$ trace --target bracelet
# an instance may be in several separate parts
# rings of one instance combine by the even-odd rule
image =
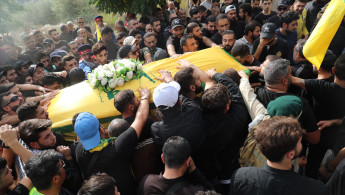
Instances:
[[[144,100],[148,100],[148,98],[147,97],[143,97],[143,99],[142,97],[140,101]]]

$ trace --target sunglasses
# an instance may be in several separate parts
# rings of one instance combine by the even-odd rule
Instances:
[[[279,12],[280,11],[284,11],[288,9],[284,7],[283,7],[278,7]]]
[[[15,102],[19,99],[19,96],[13,96],[6,105],[2,106],[4,107],[9,105],[10,103]]]

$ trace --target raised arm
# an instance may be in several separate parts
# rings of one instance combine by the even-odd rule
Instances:
[[[304,90],[306,90],[305,84],[305,80],[297,77],[292,77],[292,84],[293,84],[300,88]]]
[[[138,138],[140,137],[142,130],[147,120],[149,113],[149,101],[151,93],[151,91],[150,90],[146,88],[141,88],[143,89],[138,89],[139,94],[140,92],[141,98],[139,108],[138,108],[135,119],[131,126],[132,127],[134,128],[137,134]]]

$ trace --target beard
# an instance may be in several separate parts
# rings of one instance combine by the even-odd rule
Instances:
[[[225,45],[224,48],[224,50],[228,52],[229,54],[231,52],[232,46],[228,45]]]
[[[203,87],[201,86],[194,85],[196,86],[195,93],[198,94],[202,92],[203,91]]]

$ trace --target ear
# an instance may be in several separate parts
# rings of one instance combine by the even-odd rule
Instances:
[[[249,60],[251,56],[250,54],[246,56],[245,59],[246,61],[250,61]]]
[[[12,109],[8,106],[4,106],[2,109],[6,112],[12,111],[10,110]]]
[[[187,161],[186,159],[186,167],[189,167],[190,165],[191,157],[188,157]]]
[[[102,134],[106,134],[106,132],[104,128],[102,127],[104,126],[100,126],[99,128],[99,132]]]
[[[133,104],[129,104],[128,107],[129,110],[133,111],[135,108],[135,106]]]
[[[165,163],[165,161],[164,156],[165,155],[161,154],[161,158],[164,165]]]
[[[190,85],[190,87],[189,87],[192,92],[193,90],[193,93],[196,89],[196,86],[194,85]]]
[[[38,143],[36,142],[30,142],[29,146],[30,144],[31,148],[37,149],[40,149],[40,147]]]
[[[173,30],[171,29],[168,30],[170,31],[168,32],[173,33]]]
[[[287,83],[289,82],[287,77],[285,77],[284,79],[283,77],[282,83],[285,85],[289,84]]]
[[[60,175],[55,175],[52,179],[52,183],[56,184],[63,183],[62,179]]]
[[[334,74],[335,74],[335,67],[332,67],[331,73]]]
[[[295,152],[296,151],[292,150],[286,153],[286,157],[291,160],[293,160],[295,156]]]
[[[182,46],[184,52],[187,52],[189,50],[185,47],[187,46]]]

